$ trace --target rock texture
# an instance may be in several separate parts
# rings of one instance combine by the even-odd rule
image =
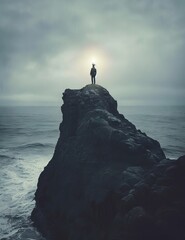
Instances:
[[[118,240],[179,239],[185,239],[185,157],[181,157],[176,161],[166,159],[159,143],[140,131],[117,111],[117,103],[110,95],[107,90],[97,85],[89,85],[79,90],[66,90],[63,95],[64,103],[62,107],[63,120],[60,126],[60,136],[53,157],[39,177],[38,186],[35,196],[36,204],[31,217],[35,225],[47,239],[56,240]]]

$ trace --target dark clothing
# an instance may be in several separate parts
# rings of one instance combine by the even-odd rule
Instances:
[[[91,77],[92,84],[93,84],[97,83],[95,81],[95,77],[97,73],[97,71],[95,67],[93,66],[91,69],[90,73]]]
[[[92,76],[91,74],[91,80],[92,84],[96,84],[95,76]]]

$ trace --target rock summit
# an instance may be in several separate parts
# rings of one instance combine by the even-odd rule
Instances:
[[[176,161],[166,159],[165,155],[158,142],[139,130],[121,114],[117,111],[117,103],[105,88],[98,85],[88,85],[79,90],[65,90],[63,97],[63,104],[61,108],[64,119],[60,125],[60,134],[53,157],[40,175],[35,196],[36,204],[31,216],[34,224],[47,239],[54,240],[128,240],[185,239],[185,158],[181,157]]]

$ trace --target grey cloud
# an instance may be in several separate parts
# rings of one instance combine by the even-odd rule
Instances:
[[[175,92],[174,102],[182,101],[185,87],[185,70],[183,65],[185,58],[185,46],[184,42],[185,36],[184,24],[185,20],[185,4],[183,0],[154,0],[126,0],[120,1],[116,0],[88,1],[82,0],[78,1],[40,0],[27,1],[19,0],[15,1],[5,0],[0,1],[0,66],[1,94],[5,104],[7,97],[20,95],[19,103],[24,98],[25,94],[34,98],[43,104],[46,98],[55,101],[58,96],[58,89],[63,89],[67,86],[76,87],[81,87],[81,78],[75,70],[79,72],[78,63],[82,52],[87,46],[92,45],[106,52],[110,59],[110,68],[104,76],[105,82],[98,76],[99,81],[103,83],[115,93],[121,101],[125,96],[140,99],[142,94],[142,101],[149,98],[144,93],[145,89],[153,102],[155,92],[158,92],[158,98],[163,102],[163,95],[166,94],[166,102],[171,101],[171,93]],[[58,63],[51,63],[55,58],[60,59]],[[57,74],[58,68],[62,70]],[[87,68],[87,84],[88,82],[88,72]]]

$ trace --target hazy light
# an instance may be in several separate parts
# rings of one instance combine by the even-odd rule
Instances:
[[[77,67],[80,71],[79,75],[83,76],[83,79],[87,79],[87,77],[89,74],[89,73],[93,63],[95,66],[97,70],[97,77],[98,81],[102,82],[106,75],[107,69],[109,69],[108,64],[109,66],[109,58],[107,53],[98,47],[88,47],[84,49],[83,50],[80,59],[80,60],[77,65],[79,66]]]
[[[96,64],[97,60],[95,57],[92,57],[91,62],[92,64]]]

